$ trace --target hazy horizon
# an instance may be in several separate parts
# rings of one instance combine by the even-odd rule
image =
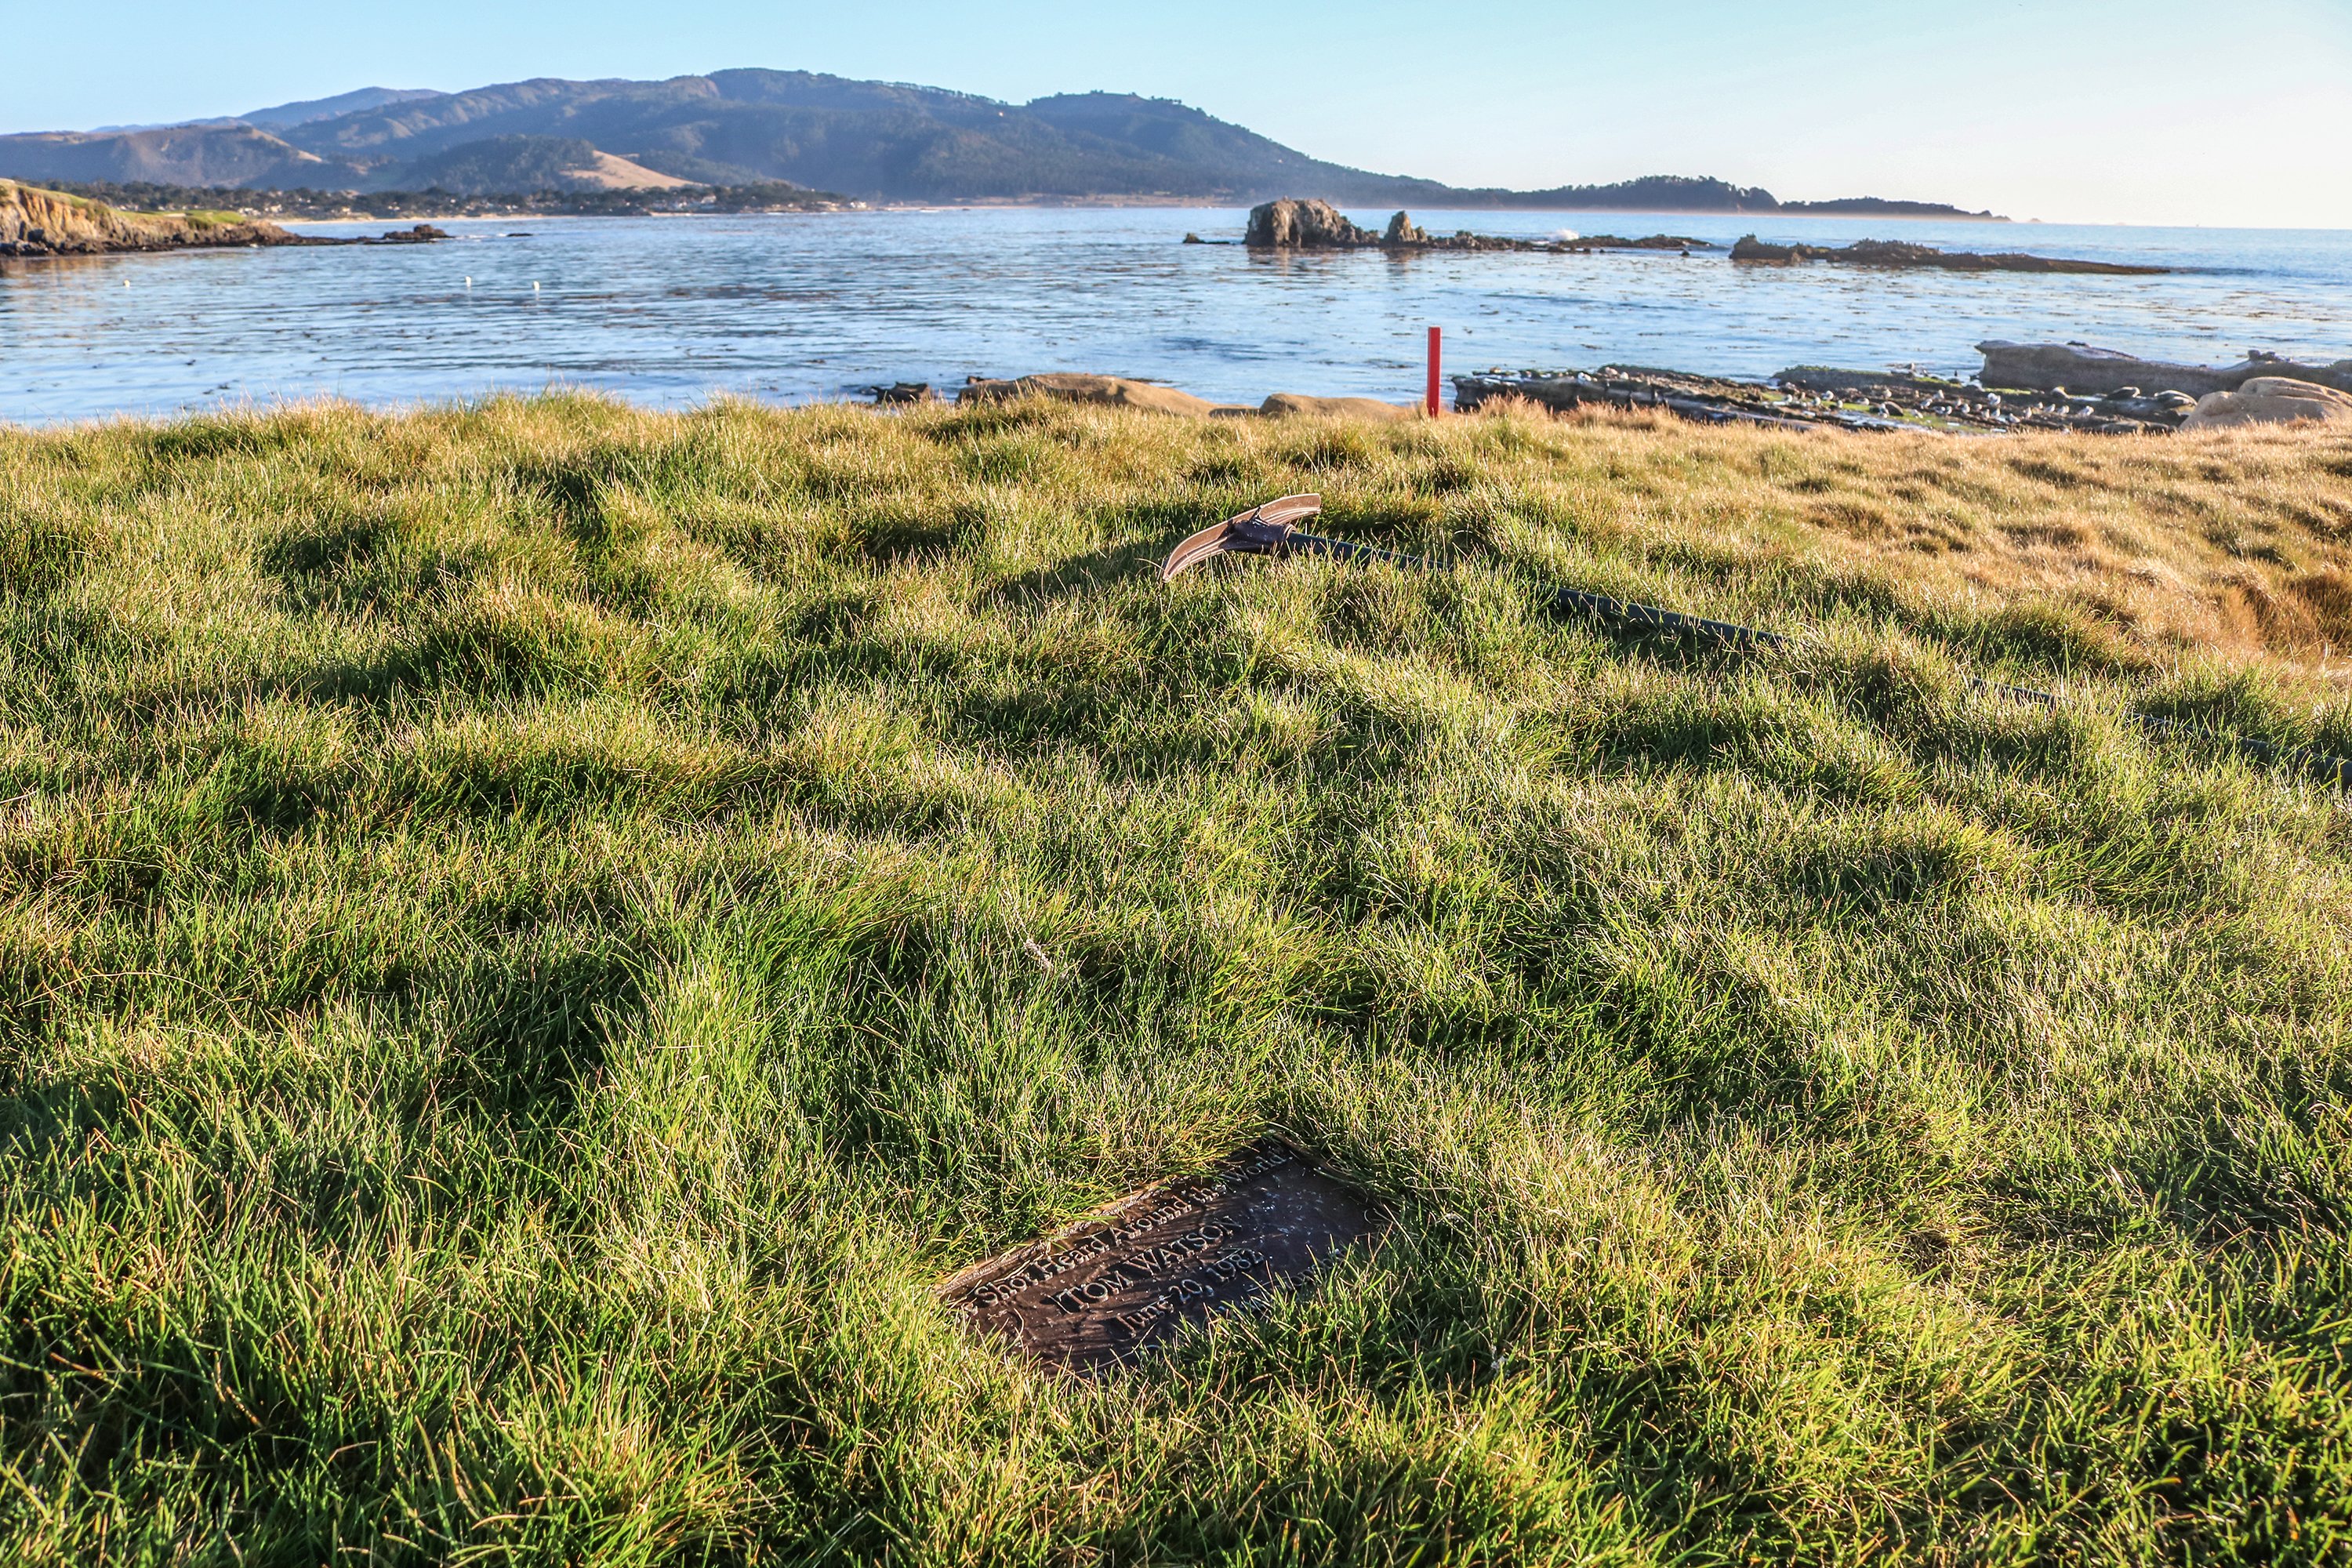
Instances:
[[[1129,16],[1065,3],[1001,5],[983,13],[923,0],[877,11],[720,0],[653,18],[607,0],[525,1],[493,13],[444,0],[323,9],[271,0],[236,8],[96,0],[70,13],[44,11],[12,25],[20,71],[1,132],[52,131],[204,120],[374,86],[455,90],[536,77],[658,79],[749,65],[918,83],[1013,101],[1097,89],[1178,100],[1329,162],[1464,185],[1535,189],[1666,174],[1716,176],[1795,201],[1866,195],[1937,202],[2053,222],[2311,228],[2352,227],[2352,166],[2326,126],[2352,123],[2352,4],[2345,0],[2247,0],[2222,16],[2177,0],[2089,0],[2053,15],[2016,2],[1942,14],[1824,0],[1800,13],[1704,0],[1636,16],[1598,5],[1509,0],[1456,15],[1394,2],[1271,11],[1223,1]]]

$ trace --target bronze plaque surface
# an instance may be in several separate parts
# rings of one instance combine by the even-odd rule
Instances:
[[[975,1265],[943,1282],[939,1290],[978,1331],[1002,1336],[1032,1357],[1089,1371],[1120,1361],[1175,1331],[1178,1326],[1253,1300],[1282,1282],[1305,1278],[1328,1255],[1375,1232],[1379,1225],[1365,1201],[1284,1142],[1268,1140],[1251,1145],[1205,1174],[1155,1185],[1064,1231]]]

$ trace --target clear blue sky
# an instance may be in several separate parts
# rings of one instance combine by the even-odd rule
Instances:
[[[2352,0],[1966,0],[1933,6],[1892,0],[1391,0],[1071,4],[1057,0],[79,0],[62,5],[15,0],[5,21],[9,60],[0,130],[74,129],[221,114],[369,85],[457,89],[531,76],[656,78],[740,66],[802,68],[949,87],[1009,100],[1097,88],[1178,99],[1346,164],[1464,183],[1535,186],[1668,173],[1717,175],[1797,199],[1863,194],[1942,200],[2050,220],[2352,226]]]

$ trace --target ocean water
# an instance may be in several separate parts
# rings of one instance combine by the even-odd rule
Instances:
[[[2177,267],[2158,277],[2037,276],[1733,266],[1723,254],[1255,254],[1237,245],[1184,246],[1183,235],[1237,241],[1242,210],[1123,208],[912,210],[736,216],[453,221],[451,241],[435,246],[256,250],[0,263],[0,420],[38,424],[328,395],[393,405],[560,385],[602,389],[646,405],[686,407],[719,392],[782,403],[855,397],[877,384],[1080,369],[1159,379],[1220,401],[1255,402],[1273,391],[1417,398],[1428,325],[1444,328],[1446,369],[1590,367],[1611,362],[1751,377],[1802,363],[1971,374],[1979,340],[2078,341],[2157,357],[2229,363],[2252,347],[2325,361],[2352,357],[2352,231],[2227,230],[1571,212],[1415,212],[1426,227],[1524,236],[1681,234],[1726,244],[1752,230],[1769,240],[1844,244],[1864,236]],[[378,232],[378,224],[291,226],[316,234]],[[1376,227],[1386,212],[1350,214]]]

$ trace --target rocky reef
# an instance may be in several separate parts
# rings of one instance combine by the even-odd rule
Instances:
[[[2073,395],[2061,389],[2017,389],[1988,384],[1981,377],[1965,381],[1904,371],[1870,372],[1816,366],[1795,366],[1778,373],[1774,384],[1828,406],[1874,408],[1887,417],[1956,430],[2066,430],[2088,434],[2164,434],[2179,426],[2193,407],[2196,399],[2170,390],[2144,393],[2136,387],[2119,389],[2108,395]]]
[[[1429,251],[1487,251],[1577,254],[1605,250],[1667,251],[1686,254],[1693,250],[1719,248],[1710,242],[1688,237],[1660,235],[1636,239],[1602,236],[1542,240],[1478,235],[1464,229],[1452,235],[1433,235],[1412,222],[1407,212],[1397,211],[1380,234],[1357,225],[1324,200],[1287,198],[1261,204],[1250,212],[1244,244],[1255,248],[1300,249],[1376,248],[1393,252]],[[1188,242],[1201,243],[1195,236],[1187,236]]]
[[[1769,384],[1745,382],[1654,367],[1611,364],[1593,370],[1488,372],[1454,376],[1454,409],[1466,412],[1500,400],[1520,400],[1558,413],[1588,408],[1654,410],[1698,422],[1857,430],[1906,428],[1989,429],[2000,427],[1993,419],[1981,419],[1955,399],[1950,407],[1919,388],[1903,388],[1899,403],[1884,379],[1858,372],[1825,372],[1811,390],[1783,380]]]
[[[1557,411],[1593,406],[1660,411],[1703,422],[1867,430],[1927,429],[1963,435],[2040,431],[2152,436],[2238,426],[2352,422],[2352,361],[2314,367],[2258,352],[2231,367],[2181,366],[2077,344],[2022,345],[1995,341],[1979,345],[1985,369],[1968,381],[1898,370],[1874,371],[1802,365],[1783,370],[1767,382],[1742,381],[1650,367],[1610,365],[1591,371],[1495,371],[1454,376],[1456,410],[1466,411],[1497,400],[1518,399]]]
[[[2001,393],[1979,384],[1914,374],[1803,365],[1783,370],[1768,382],[1748,382],[1653,367],[1610,365],[1592,371],[1494,371],[1454,377],[1456,411],[1467,411],[1498,399],[1520,399],[1557,411],[1593,406],[1664,412],[1696,421],[1864,431],[1908,429],[1987,435],[2025,430],[2062,430],[2101,435],[2168,434],[2188,418],[2197,400],[2173,392],[2152,396],[2084,398],[2055,393]]]
[[[1782,246],[1765,243],[1751,234],[1734,243],[1729,258],[1739,263],[1786,265],[1815,261],[1878,268],[1982,271],[2119,275],[2152,275],[2168,273],[2172,268],[2036,256],[2021,253],[1949,252],[1907,242],[1864,239],[1843,247],[1811,247],[1801,244]]]

